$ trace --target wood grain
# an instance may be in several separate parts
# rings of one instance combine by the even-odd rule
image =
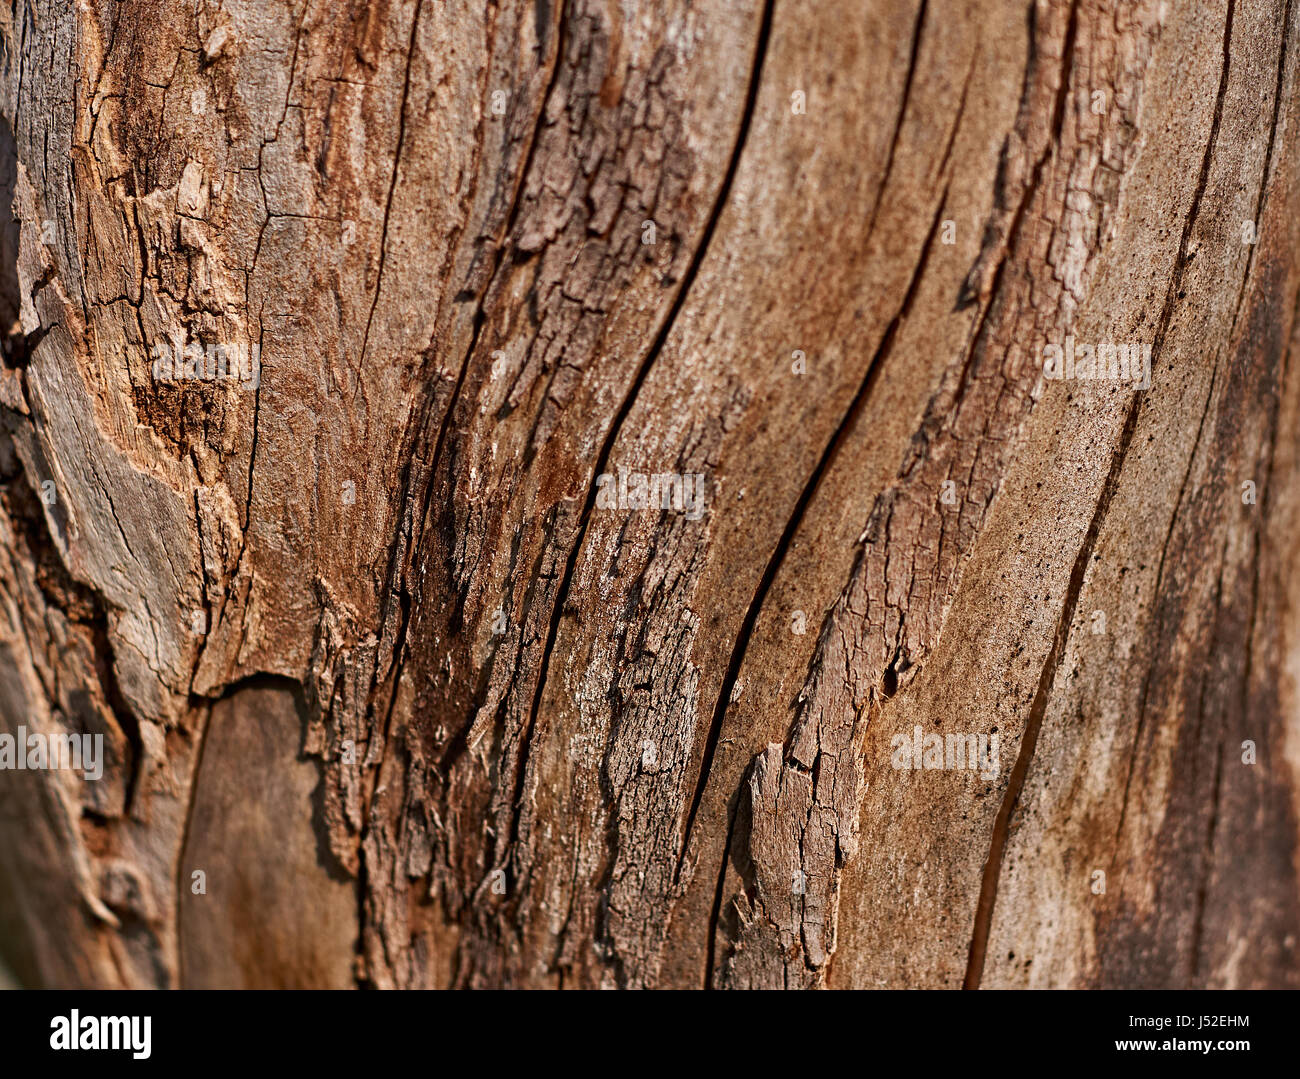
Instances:
[[[1291,0],[1069,0],[389,2],[35,2],[0,12],[0,195],[14,213],[0,235],[0,729],[102,734],[105,777],[0,769],[0,953],[23,984],[48,986],[591,987],[1294,987],[1300,983],[1300,592],[1300,391],[1294,366],[1300,281],[1299,17]],[[1069,342],[1145,344],[1151,385],[1044,378],[1044,347]],[[165,381],[152,369],[157,347],[179,342],[257,352],[259,378]],[[997,743],[995,768],[899,768],[897,748],[915,733]],[[607,503],[621,476],[700,477],[700,512]]]

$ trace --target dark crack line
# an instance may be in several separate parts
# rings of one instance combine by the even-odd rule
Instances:
[[[697,813],[704,793],[732,692],[737,681],[758,617],[806,514],[807,508],[870,398],[901,326],[910,312],[927,265],[930,250],[942,220],[948,192],[945,187],[929,230],[921,247],[921,254],[898,310],[886,329],[858,390],[840,421],[794,507],[756,589],[737,637],[717,701],[694,794],[686,822],[675,878],[680,879]]]
[[[1163,347],[1188,262],[1186,257],[1192,233],[1208,183],[1214,151],[1217,144],[1230,73],[1231,38],[1235,11],[1235,0],[1229,0],[1223,43],[1223,62],[1213,118],[1197,184],[1185,223],[1174,265],[1174,274],[1154,333],[1156,360],[1163,358]],[[1140,693],[1136,724],[1115,840],[1116,853],[1127,816],[1128,800],[1136,762],[1153,672],[1149,667],[1144,677]],[[1180,489],[1179,502],[1175,506],[1161,556],[1152,597],[1152,608],[1156,610],[1163,581],[1164,567],[1169,541],[1173,533],[1183,494]],[[1193,462],[1200,442],[1201,433],[1200,428],[1192,452]],[[1217,368],[1211,377],[1210,398],[1212,398]]]
[[[874,201],[866,233],[868,240],[873,235],[878,212],[891,176],[895,155],[906,114],[917,65],[920,42],[929,0],[921,0],[915,21],[901,102],[887,157],[883,176]]]
[[[752,773],[752,762],[742,775],[740,787],[729,800],[726,838],[707,929],[704,986],[706,990],[713,988],[716,962],[716,939],[722,911],[727,866],[730,862],[741,799],[746,796],[745,787]]]
[[[1053,646],[1039,681],[1015,766],[1009,779],[1007,791],[995,821],[978,901],[964,987],[970,989],[980,988],[1011,814],[1017,805],[1046,710],[1048,694],[1060,662],[1096,535],[1109,504],[1139,416],[1141,398],[1135,396],[1091,526],[1076,561]],[[1208,181],[1215,147],[1217,143],[1230,72],[1230,48],[1236,0],[1229,0],[1223,43],[1223,63],[1212,123],[1197,183],[1181,237],[1172,279],[1155,333],[1157,356],[1163,352],[1163,347],[1187,263],[1186,254]],[[1134,748],[1126,784],[1124,807],[1136,757],[1139,731],[1135,732]],[[1137,721],[1141,727],[1142,708]],[[1149,676],[1144,682],[1143,699]]]
[[[432,453],[425,463],[424,488],[418,516],[413,513],[398,531],[405,534],[405,551],[408,565],[413,565],[418,556],[436,482],[436,471],[473,356],[486,320],[485,303],[498,274],[519,207],[519,202],[545,117],[547,104],[554,91],[563,59],[566,4],[560,8],[555,61],[547,86],[541,97],[532,139],[522,161],[518,182],[495,255],[492,273],[488,276],[479,300],[472,336],[438,429]],[[392,692],[385,715],[383,745],[388,746],[397,697],[397,687],[403,662],[412,611],[409,599],[403,606],[401,620],[393,647],[391,665],[383,679],[392,679]],[[396,542],[388,576],[388,603],[408,592]],[[419,469],[412,462],[404,485],[403,504],[411,500],[411,485],[418,483]],[[433,399],[432,395],[426,399],[415,429],[422,430],[429,422]],[[377,770],[372,788],[378,785]],[[361,830],[363,839],[368,829]]]
[[[1289,39],[1288,32],[1290,24],[1293,0],[1287,0],[1280,29],[1281,41],[1271,123],[1267,148],[1253,220],[1256,230],[1256,242],[1249,246],[1246,268],[1239,291],[1231,327],[1237,326],[1260,241],[1258,230],[1267,201],[1269,176],[1272,170],[1276,136],[1279,125],[1281,105],[1284,91]]]
[[[1016,761],[1009,778],[1007,789],[995,820],[978,899],[964,988],[977,990],[981,982],[1011,815],[1017,807],[1034,753],[1056,675],[1062,660],[1089,563],[1103,523],[1118,485],[1124,462],[1136,429],[1143,398],[1135,394],[1094,513],[1073,567],[1051,649],[1040,675]]]
[[[1221,794],[1226,721],[1221,708],[1216,739],[1218,746],[1212,788],[1211,813],[1207,828],[1201,877],[1196,892],[1190,956],[1190,971],[1189,984],[1194,985],[1200,970],[1200,955],[1203,939],[1203,925],[1213,867],[1213,859],[1221,806]],[[1215,590],[1214,607],[1215,614],[1207,654],[1212,657],[1217,654],[1220,641],[1220,626],[1223,614],[1223,582],[1231,530],[1225,529]],[[1202,668],[1198,693],[1196,730],[1193,743],[1198,752],[1201,747],[1206,717],[1205,694],[1211,671],[1207,662]],[[1254,619],[1254,607],[1256,596],[1252,593],[1251,624]],[[1245,696],[1245,675],[1243,675],[1243,701]]]
[[[526,193],[527,180],[545,121],[548,105],[554,94],[564,65],[567,31],[568,5],[561,3],[557,18],[555,60],[546,88],[541,97],[532,137],[522,161],[518,181],[506,216],[501,240],[495,252],[492,272],[487,276],[476,314],[472,335],[454,387],[441,421],[429,464],[429,478],[425,485],[420,516],[413,522],[414,534],[411,542],[412,562],[417,557],[437,480],[437,467],[442,458],[447,436],[453,425],[456,408],[463,394],[464,386],[487,319],[488,298],[496,284]],[[490,663],[482,670],[469,713],[474,716],[481,707],[496,659],[495,649]],[[440,760],[439,772],[445,774],[458,755],[455,748],[467,735],[472,721],[457,734]],[[396,658],[405,646],[407,623],[403,623]],[[512,548],[510,574],[513,580],[515,552]],[[507,698],[503,698],[498,710],[499,716]]]
[[[619,434],[639,395],[640,390],[651,368],[660,355],[703,263],[734,183],[756,110],[758,92],[770,37],[775,0],[765,0],[746,97],[736,141],[724,176],[701,236],[673,303],[610,428],[598,458],[593,477],[605,471]],[[541,661],[542,668],[527,724],[521,736],[521,754],[517,776],[510,844],[516,842],[532,732],[536,723],[564,609],[597,494],[594,478],[588,491],[577,535],[567,559],[556,597]]]
[[[1163,585],[1167,558],[1200,448],[1211,406],[1213,402],[1218,370],[1217,356],[1196,434],[1162,547],[1152,594],[1153,610],[1157,604]],[[1115,836],[1116,850],[1125,824],[1129,796],[1137,754],[1138,736],[1143,725],[1153,672],[1149,668],[1144,677],[1139,696],[1133,753],[1130,758],[1122,800],[1120,817]]]
[[[398,181],[407,125],[407,113],[411,79],[411,71],[414,63],[418,26],[424,0],[416,0],[408,46],[401,100],[398,115],[398,132],[394,155],[392,176],[386,198],[379,250],[379,263],[374,297],[369,311],[359,360],[364,364],[373,319],[380,297],[386,257],[386,249],[392,205]]]
[[[414,606],[409,595],[407,575],[418,559],[437,476],[437,467],[486,318],[485,305],[503,261],[546,114],[547,105],[555,89],[564,58],[566,1],[558,9],[555,60],[540,101],[532,139],[522,159],[517,182],[494,255],[494,265],[478,297],[473,332],[445,411],[439,423],[432,453],[421,470],[417,461],[408,462],[403,482],[402,512],[389,563],[384,611],[384,622],[394,601],[401,609],[389,665],[381,678],[377,669],[368,694],[367,713],[374,711],[381,682],[391,684],[383,722],[382,753],[389,751],[408,634]],[[365,799],[363,822],[358,835],[358,894],[361,900],[359,941],[364,938],[368,918],[365,905],[370,886],[365,844],[372,830],[371,813],[382,770],[382,762],[375,770]],[[413,447],[418,450],[424,430],[430,424],[435,394],[428,394],[413,425]],[[414,485],[424,482],[418,517],[410,512]],[[453,952],[452,985],[459,975],[460,954],[458,949]],[[416,30],[412,25],[412,49]]]

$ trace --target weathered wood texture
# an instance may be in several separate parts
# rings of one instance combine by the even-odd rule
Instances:
[[[0,381],[0,730],[102,734],[108,764],[97,783],[66,771],[0,771],[0,951],[24,984],[59,986],[1300,986],[1300,324],[1300,17],[1292,0],[608,0],[180,3],[173,0],[32,1],[0,10],[0,193],[14,210],[0,237],[5,345]],[[1149,345],[1151,386],[1043,378],[1044,347],[1068,340]],[[159,344],[260,348],[260,379],[166,381],[152,367]],[[702,476],[702,513],[609,507],[602,475]],[[998,736],[996,768],[896,768],[918,725],[929,734]]]

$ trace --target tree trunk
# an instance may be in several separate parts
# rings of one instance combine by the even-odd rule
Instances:
[[[0,723],[12,755],[0,774],[0,952],[23,985],[207,987],[1219,987],[1300,985],[1300,332],[1300,16],[1291,0],[818,0],[538,0],[534,3],[32,2],[0,11],[0,196],[14,208],[0,247],[6,337],[0,381]],[[102,736],[102,776],[17,755],[57,734]]]

